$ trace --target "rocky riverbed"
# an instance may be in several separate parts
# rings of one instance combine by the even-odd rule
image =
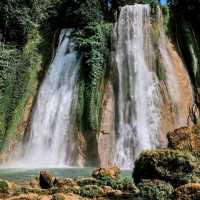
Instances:
[[[199,124],[191,127],[178,129],[173,132],[168,134],[169,146],[167,149],[154,150],[143,152],[137,160],[134,168],[132,177],[123,177],[119,168],[115,167],[107,168],[99,168],[93,171],[90,177],[80,178],[60,178],[52,176],[48,171],[41,171],[38,176],[27,182],[16,183],[4,180],[0,180],[0,199],[17,200],[86,200],[90,199],[103,200],[124,200],[122,199],[140,200],[200,200],[200,172],[199,147],[200,129]]]

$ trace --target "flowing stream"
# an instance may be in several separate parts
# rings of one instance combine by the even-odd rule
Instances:
[[[24,155],[16,162],[16,166],[35,167],[48,167],[55,166],[57,167],[67,165],[69,166],[73,164],[75,156],[75,137],[73,131],[73,125],[74,121],[73,114],[73,108],[75,103],[76,91],[76,85],[80,64],[80,55],[74,48],[74,43],[70,37],[73,30],[71,29],[65,29],[61,31],[59,38],[59,42],[55,56],[50,66],[43,82],[40,88],[35,107],[32,116],[28,133],[28,139],[23,148]]]

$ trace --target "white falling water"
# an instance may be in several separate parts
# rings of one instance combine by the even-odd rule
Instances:
[[[59,42],[54,60],[51,64],[44,80],[41,86],[31,120],[30,129],[28,133],[29,137],[24,149],[25,155],[16,162],[16,166],[35,167],[48,167],[55,166],[57,167],[65,165],[72,165],[74,158],[75,144],[75,140],[72,129],[73,129],[73,106],[76,94],[76,83],[79,70],[80,56],[74,48],[74,44],[70,37],[72,30],[70,29],[66,29],[61,31],[59,39]]]
[[[129,168],[133,167],[135,159],[143,150],[156,148],[158,144],[157,136],[159,132],[160,117],[159,100],[160,96],[159,91],[158,80],[156,75],[153,70],[153,66],[155,55],[155,53],[152,47],[150,28],[151,19],[150,12],[150,5],[143,5],[137,4],[132,6],[124,6],[121,10],[116,30],[118,35],[117,42],[117,52],[116,59],[119,76],[118,114],[118,125],[117,132],[118,130],[117,151],[115,160],[117,165],[123,168]]]
[[[181,96],[180,91],[180,86],[178,82],[177,77],[176,71],[174,68],[174,66],[171,58],[167,48],[167,38],[165,34],[163,23],[163,17],[160,8],[158,10],[158,21],[160,24],[160,38],[158,42],[159,42],[159,48],[160,54],[162,58],[164,66],[166,73],[166,84],[172,101],[177,108],[177,120],[181,127],[182,126],[186,126],[186,125],[181,119],[178,112],[179,112],[180,109],[179,108],[181,99],[180,101]]]

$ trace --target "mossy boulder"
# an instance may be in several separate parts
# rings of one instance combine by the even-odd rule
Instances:
[[[79,195],[83,197],[94,198],[103,196],[104,193],[102,188],[98,186],[94,185],[87,185],[82,187],[81,187],[79,191]]]
[[[168,200],[172,194],[174,190],[172,185],[164,181],[158,180],[142,180],[138,185],[138,187],[140,191],[140,193],[138,197],[138,200],[148,199],[151,200]]]
[[[135,167],[133,174],[133,178],[134,178],[136,184],[138,184],[141,180],[146,179],[156,179],[165,181],[170,183],[173,185],[177,186],[187,183],[192,182],[193,179],[197,180],[194,182],[199,182],[200,174],[199,166],[199,162],[197,162],[197,160],[191,153],[187,152],[183,152],[176,150],[172,150],[166,149],[164,150],[157,150],[147,151],[141,154],[140,159],[136,160]]]
[[[8,193],[9,191],[10,186],[9,185],[8,181],[2,180],[0,180],[0,193]]]
[[[200,198],[200,184],[196,183],[188,183],[190,184],[183,185],[179,187],[175,190],[174,195],[173,194],[174,199],[183,200],[199,200]]]
[[[200,124],[198,124],[191,127],[184,127],[180,128],[168,133],[168,137],[169,145],[168,143],[169,148],[182,150],[195,151],[200,151]]]

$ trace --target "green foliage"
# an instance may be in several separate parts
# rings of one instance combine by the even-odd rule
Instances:
[[[101,10],[101,5],[99,0],[92,0],[94,1],[88,0],[83,0],[82,2],[81,0],[79,11],[78,9],[78,14],[82,17],[83,21],[83,24],[86,25],[94,22],[97,23],[102,21],[103,19],[103,14]]]
[[[104,186],[109,186],[116,190],[121,190],[125,191],[134,192],[136,193],[137,192],[137,188],[135,186],[132,179],[130,178],[126,178],[128,177],[123,178],[119,177],[120,178],[115,179],[109,176],[102,176],[101,178],[97,179],[97,185],[101,187]]]
[[[103,194],[103,192],[101,188],[95,185],[85,185],[87,186],[82,186],[79,191],[78,194],[83,197],[93,198],[102,196]]]
[[[107,57],[106,53],[109,47],[108,43],[110,36],[111,25],[102,23],[92,23],[85,27],[84,30],[75,36],[78,44],[79,49],[83,52],[83,58],[81,75],[79,85],[79,102],[80,104],[78,108],[78,121],[82,126],[83,128],[93,130],[97,130],[99,126],[101,106],[103,83],[106,70],[107,62]]]
[[[1,118],[0,127],[0,140],[1,144],[2,144],[5,134],[5,132],[8,127],[8,125],[12,118],[12,115],[14,111],[20,97],[20,95],[23,91],[24,89],[21,84],[24,80],[25,76],[25,71],[23,67],[20,62],[22,57],[22,52],[14,47],[1,44],[0,53],[1,58],[0,61],[0,85],[1,83],[0,96],[1,99],[0,104],[0,114]],[[20,81],[20,77],[23,81],[18,83],[18,78]],[[18,86],[19,83],[19,88]]]
[[[43,60],[43,56],[45,56],[47,60],[50,55],[50,50],[48,42],[41,37],[38,32],[35,32],[29,40],[29,41],[23,50],[17,50],[14,46],[2,45],[0,51],[0,56],[2,56],[2,59],[0,59],[0,78],[1,88],[0,92],[1,97],[0,106],[0,145],[1,149],[7,148],[9,143],[10,139],[14,140],[16,136],[17,128],[21,120],[22,115],[25,106],[29,97],[36,93],[38,79],[37,74],[40,69],[41,63],[45,63],[45,60]]]
[[[147,199],[152,200],[169,200],[174,190],[171,184],[168,183],[163,181],[157,180],[143,180],[136,186],[140,189],[140,193],[138,199],[139,200]]]
[[[157,63],[156,69],[156,73],[160,81],[161,80],[166,80],[166,72],[164,68],[160,62],[159,60]]]
[[[0,180],[0,192],[3,193],[8,193],[9,187],[8,182],[4,180]]]
[[[0,21],[1,33],[6,40],[16,40],[20,42],[18,43],[23,43],[23,36],[31,29],[33,25],[31,19],[31,14],[30,3],[27,2],[29,1],[23,0],[14,0],[16,1],[10,0],[2,0],[0,3]]]
[[[195,179],[196,180],[200,178],[200,171],[198,166],[199,164],[198,160],[190,153],[188,152],[183,152],[176,150],[171,150],[165,149],[167,150],[159,150],[147,151],[141,154],[140,158],[136,161],[133,176],[136,183],[137,184],[138,183],[143,179],[157,179],[165,181],[170,183],[175,186],[190,182]],[[148,172],[150,171],[151,173]]]

